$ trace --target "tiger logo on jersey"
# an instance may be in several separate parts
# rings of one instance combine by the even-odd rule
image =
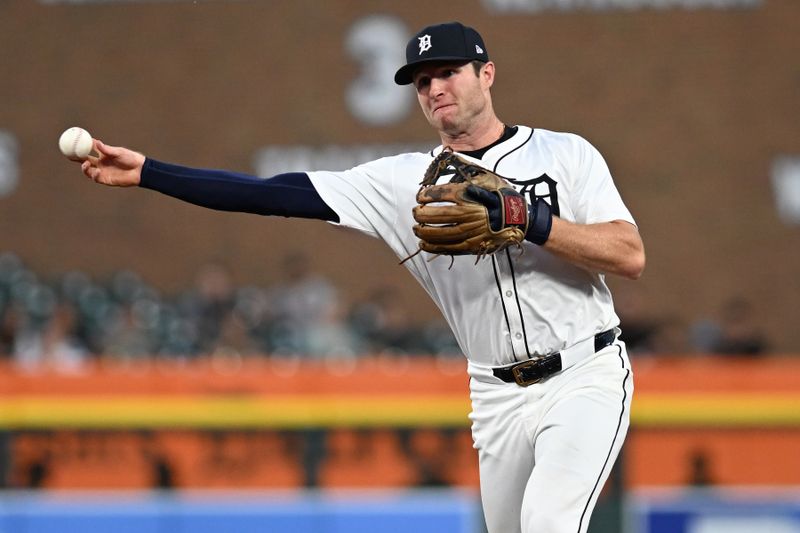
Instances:
[[[523,180],[507,179],[516,186],[520,187],[519,192],[527,197],[530,204],[534,203],[539,199],[543,199],[549,203],[555,216],[560,216],[560,211],[558,201],[557,182],[546,174],[530,180]]]

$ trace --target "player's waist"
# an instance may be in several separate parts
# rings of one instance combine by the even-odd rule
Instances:
[[[497,367],[481,365],[471,361],[467,364],[470,377],[484,381],[496,383],[500,381],[508,383],[515,383],[521,386],[528,386],[536,383],[552,375],[567,369],[584,360],[614,343],[619,332],[618,328],[612,328],[571,346],[559,352],[543,356],[539,356],[523,361]]]

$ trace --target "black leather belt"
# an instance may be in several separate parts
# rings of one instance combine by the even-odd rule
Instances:
[[[550,355],[521,362],[517,364],[493,369],[493,375],[507,383],[515,383],[524,387],[534,384],[562,370],[562,359],[560,353],[555,353]],[[597,352],[610,345],[615,341],[616,335],[615,329],[611,329],[596,335],[594,341],[594,350]]]

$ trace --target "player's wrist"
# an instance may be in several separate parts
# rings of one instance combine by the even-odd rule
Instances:
[[[540,198],[528,205],[528,213],[529,221],[525,239],[538,245],[543,245],[548,240],[552,226],[552,208],[545,200]]]
[[[153,164],[153,160],[145,156],[139,168],[139,178],[137,186],[145,188],[152,188],[152,178],[150,170]]]

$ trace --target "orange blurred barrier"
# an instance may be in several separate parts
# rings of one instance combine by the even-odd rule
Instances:
[[[800,359],[795,357],[736,358],[714,357],[645,359],[634,361],[636,391],[634,397],[633,416],[634,424],[624,451],[624,469],[627,486],[678,485],[800,485],[800,394]]]
[[[392,360],[373,357],[355,361],[306,362],[266,359],[235,361],[204,359],[186,363],[141,363],[133,366],[99,363],[79,373],[65,375],[54,372],[22,373],[8,365],[0,366],[0,429],[12,432],[12,476],[19,487],[39,483],[52,487],[297,487],[310,484],[333,487],[402,486],[446,484],[477,486],[477,456],[468,431],[468,386],[464,361],[420,358]],[[633,426],[624,451],[624,474],[627,486],[703,484],[800,485],[800,359],[787,357],[744,359],[718,357],[634,359],[635,390],[632,416]],[[307,430],[321,430],[325,436],[317,459],[307,457]]]
[[[17,372],[7,365],[0,369],[0,427],[15,429],[41,429],[61,427],[109,429],[130,428],[301,428],[312,426],[415,426],[422,420],[428,425],[464,427],[469,409],[466,363],[459,359],[442,361],[426,358],[403,360],[368,358],[357,362],[334,360],[322,363],[260,359],[226,362],[204,359],[188,363],[162,363],[144,362],[133,365],[96,364],[79,373],[61,374],[44,370],[35,374]]]
[[[332,431],[328,434],[326,451],[319,475],[319,486],[326,488],[361,488],[387,486],[412,486],[418,484],[418,475],[410,457],[403,451],[397,433],[385,430],[371,431],[345,429]]]

